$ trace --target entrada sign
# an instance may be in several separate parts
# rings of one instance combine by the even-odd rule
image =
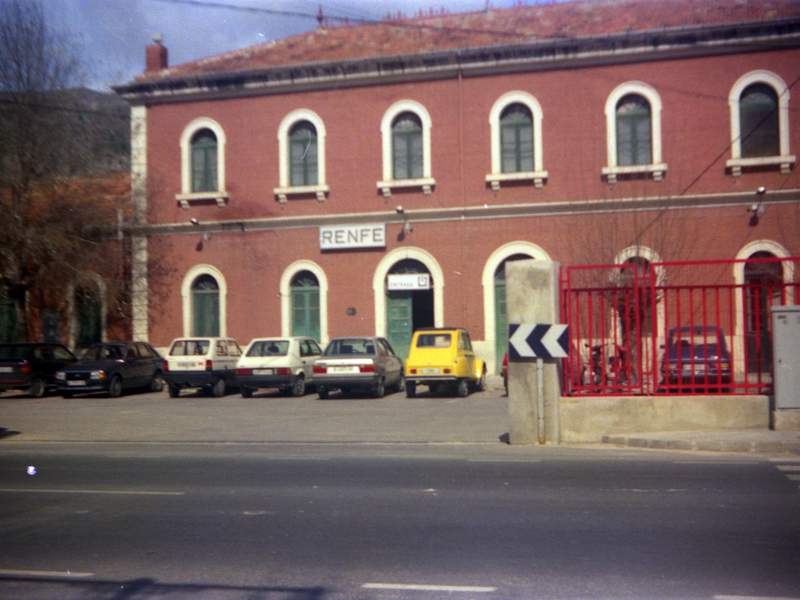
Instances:
[[[387,277],[387,289],[391,291],[404,290],[425,290],[430,289],[430,275],[427,273],[415,273],[411,274],[389,274]]]
[[[385,224],[369,224],[365,225],[346,225],[320,226],[320,250],[333,250],[353,248],[384,248],[386,244]]]

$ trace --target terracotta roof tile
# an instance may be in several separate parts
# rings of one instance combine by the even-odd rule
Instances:
[[[659,29],[767,20],[800,16],[800,3],[796,0],[574,0],[563,2],[457,14],[440,14],[370,23],[331,26],[326,24],[318,29],[267,43],[183,64],[140,76],[139,81],[211,73],[239,71],[327,61],[336,61],[473,47],[511,44],[535,40],[570,38]]]

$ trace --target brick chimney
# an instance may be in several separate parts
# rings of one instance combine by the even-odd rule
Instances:
[[[162,45],[162,35],[160,33],[153,35],[153,43],[146,47],[146,60],[145,73],[155,73],[167,68],[168,64],[168,52],[166,47]]]

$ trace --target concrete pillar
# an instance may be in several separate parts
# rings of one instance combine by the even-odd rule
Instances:
[[[559,407],[561,392],[561,359],[542,359],[541,370],[536,362],[540,359],[525,359],[525,362],[509,362],[508,369],[510,430],[509,435],[511,444],[560,443]],[[560,313],[558,301],[559,278],[559,264],[551,261],[531,260],[506,262],[506,298],[508,323],[547,324],[560,324]]]

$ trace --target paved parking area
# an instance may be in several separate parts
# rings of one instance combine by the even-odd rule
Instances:
[[[402,393],[396,393],[377,399],[361,396],[332,395],[329,400],[320,400],[315,393],[300,398],[284,397],[275,392],[263,392],[246,399],[237,393],[220,398],[191,393],[172,400],[166,392],[123,395],[120,399],[91,394],[67,399],[56,396],[33,399],[21,394],[7,392],[0,395],[0,435],[5,434],[4,441],[85,441],[267,443],[276,442],[373,443],[498,443],[508,432],[508,403],[499,380],[489,385],[489,390],[463,398],[432,396],[426,392],[411,400]]]

